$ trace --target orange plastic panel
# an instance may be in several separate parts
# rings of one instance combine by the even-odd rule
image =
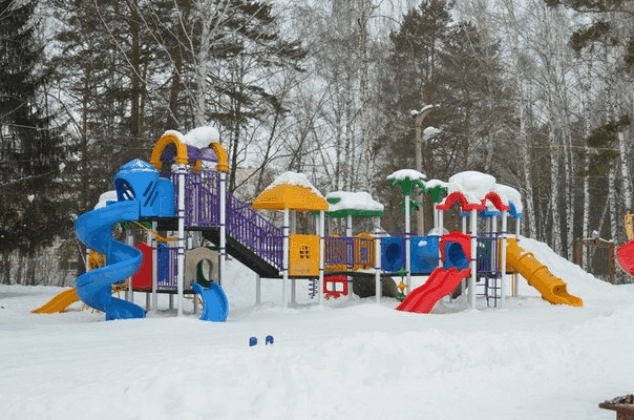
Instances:
[[[319,235],[306,235],[294,234],[290,236],[290,243],[289,274],[292,276],[319,276]]]
[[[374,268],[375,258],[375,239],[370,233],[359,233],[354,239],[354,265],[353,270],[369,269]]]

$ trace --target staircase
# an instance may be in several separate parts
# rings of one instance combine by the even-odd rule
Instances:
[[[226,251],[235,258],[262,277],[267,278],[279,278],[283,263],[283,231],[257,212],[248,204],[243,202],[230,193],[226,191]],[[220,222],[219,205],[219,177],[216,171],[201,171],[198,173],[190,172],[186,174],[185,221],[186,228],[201,230],[204,238],[218,245],[220,236],[219,229]],[[172,180],[178,193],[178,177],[173,173]]]

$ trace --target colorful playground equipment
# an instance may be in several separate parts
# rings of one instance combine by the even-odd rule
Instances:
[[[622,245],[616,250],[616,259],[620,268],[629,275],[634,276],[634,214],[627,214],[624,218],[624,225],[629,242]]]
[[[114,179],[115,193],[106,204],[80,216],[76,222],[77,236],[87,247],[104,255],[106,260],[76,279],[76,289],[61,294],[37,311],[54,311],[72,303],[73,293],[86,304],[104,312],[107,319],[145,318],[145,309],[133,303],[134,291],[147,293],[147,310],[158,309],[158,293],[166,293],[177,298],[177,314],[182,315],[184,294],[199,294],[203,301],[202,320],[223,321],[228,317],[229,303],[222,287],[225,260],[228,253],[257,274],[256,302],[260,302],[260,279],[283,278],[283,306],[288,306],[287,283],[291,281],[290,303],[295,302],[296,282],[301,279],[316,281],[314,289],[320,302],[323,296],[338,297],[345,295],[330,287],[342,282],[344,291],[352,275],[374,278],[377,302],[381,297],[381,277],[407,273],[409,288],[411,275],[429,275],[428,282],[412,291],[398,308],[418,312],[429,312],[438,300],[469,279],[469,305],[475,307],[475,283],[483,278],[486,302],[504,306],[506,271],[517,270],[551,302],[581,306],[581,300],[567,293],[565,283],[553,276],[539,264],[507,237],[507,217],[515,218],[518,233],[521,214],[521,196],[514,189],[497,184],[494,177],[474,172],[455,174],[448,182],[424,181],[424,175],[407,170],[390,175],[410,196],[415,187],[434,196],[434,227],[428,236],[412,236],[407,225],[404,234],[385,235],[381,229],[382,205],[374,201],[369,194],[339,191],[324,196],[310,183],[305,175],[289,172],[282,174],[249,205],[226,191],[227,154],[218,141],[217,130],[207,127],[193,130],[185,135],[175,131],[167,131],[155,145],[149,163],[137,159],[121,167]],[[457,203],[463,215],[463,232],[444,233],[443,212],[450,210]],[[315,233],[296,232],[296,212],[311,212],[315,217]],[[352,221],[359,218],[372,218],[373,233],[363,232],[353,235]],[[345,220],[345,235],[327,234],[326,218]],[[272,223],[259,210],[282,211],[284,216],[281,228]],[[127,280],[127,300],[112,297],[111,287]],[[126,244],[114,239],[112,226],[121,224],[129,235]],[[134,244],[131,231],[138,227],[147,233],[147,243]],[[487,230],[477,231],[479,217],[486,220]],[[201,244],[205,238],[215,247],[193,246],[194,239]],[[206,277],[200,268],[206,264],[210,271]],[[406,193],[404,208],[409,209],[409,197]],[[499,218],[502,223],[501,230],[496,229]],[[467,235],[467,217],[471,227]]]

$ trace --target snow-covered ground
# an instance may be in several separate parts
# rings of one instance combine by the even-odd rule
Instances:
[[[228,264],[230,275],[224,285],[232,307],[227,323],[202,322],[192,315],[176,318],[168,310],[149,314],[148,319],[105,322],[103,314],[84,310],[76,303],[65,314],[33,315],[29,312],[63,289],[47,287],[0,286],[0,419],[120,420],[127,419],[241,419],[381,419],[614,419],[615,413],[597,408],[598,402],[634,392],[634,364],[631,358],[634,345],[634,286],[609,286],[552,253],[544,244],[523,238],[520,243],[568,283],[569,292],[584,299],[584,308],[548,305],[524,282],[519,288],[522,297],[509,299],[506,309],[487,309],[482,301],[477,311],[466,311],[462,302],[438,303],[430,316],[395,311],[396,300],[385,298],[378,305],[373,298],[326,302],[318,307],[308,297],[308,281],[298,282],[298,305],[282,310],[280,280],[263,281],[263,304],[255,305],[255,276],[235,262]],[[274,345],[264,345],[266,335],[274,336]],[[258,346],[248,346],[251,336],[258,338]],[[145,301],[143,294],[136,295],[137,304]]]

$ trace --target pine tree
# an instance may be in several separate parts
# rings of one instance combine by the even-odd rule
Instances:
[[[59,129],[51,128],[52,118],[47,113],[46,105],[42,98],[48,75],[41,70],[43,47],[37,44],[33,15],[36,3],[32,1],[18,2],[10,0],[0,0],[0,60],[3,64],[0,68],[0,166],[0,252],[5,255],[15,250],[28,256],[49,243],[73,223],[65,213],[59,182],[59,174],[63,170],[64,150]]]

